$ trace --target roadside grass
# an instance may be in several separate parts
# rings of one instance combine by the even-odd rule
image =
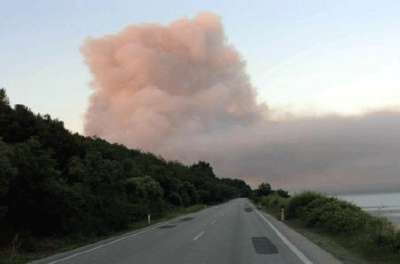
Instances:
[[[28,242],[34,244],[34,250],[30,251],[21,251],[10,246],[6,248],[0,248],[0,264],[21,264],[50,256],[56,254],[72,250],[83,246],[88,245],[110,238],[157,224],[164,221],[167,221],[180,216],[196,212],[206,208],[207,206],[202,204],[198,204],[185,208],[178,208],[168,213],[166,213],[161,217],[152,220],[150,225],[148,225],[147,220],[131,223],[127,229],[101,236],[92,236],[90,237],[82,235],[75,235],[67,236],[62,238],[58,237],[51,238],[35,239],[33,238]]]
[[[329,252],[339,260],[346,264],[389,264],[400,263],[400,233],[386,219],[372,216],[364,212],[358,207],[349,203],[317,193],[306,192],[295,196],[291,198],[282,198],[275,194],[259,199],[259,203],[265,211],[277,218],[280,218],[280,209],[284,206],[288,218],[285,223],[317,245]]]
[[[311,229],[304,227],[301,222],[295,220],[291,220],[286,222],[286,224],[307,238],[315,244],[322,248],[333,255],[336,258],[345,264],[362,264],[377,263],[365,260],[363,256],[356,253],[353,249],[354,245],[350,245],[350,247],[344,247],[345,242],[342,237],[336,236],[330,235],[332,234],[327,234],[317,229]]]

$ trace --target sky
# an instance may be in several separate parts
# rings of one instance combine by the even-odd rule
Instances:
[[[333,191],[391,190],[400,186],[399,170],[400,136],[400,1],[294,1],[71,1],[24,1],[3,1],[0,12],[0,87],[6,88],[12,103],[26,104],[35,112],[47,114],[64,121],[69,130],[157,153],[164,157],[190,163],[200,160],[210,161],[218,176],[244,179],[254,186],[266,180],[275,186],[295,190],[309,188]]]
[[[90,82],[92,78],[80,52],[80,48],[87,37],[97,37],[118,32],[128,25],[152,22],[166,24],[180,17],[192,17],[202,11],[210,11],[220,16],[229,42],[239,51],[247,65],[246,70],[261,102],[265,102],[279,114],[286,113],[292,115],[321,115],[329,113],[352,115],[383,108],[397,108],[400,104],[400,30],[400,1],[313,1],[130,1],[52,1],[48,0],[26,1],[3,1],[0,11],[0,86],[6,88],[12,102],[26,104],[36,112],[47,113],[64,121],[67,128],[73,131],[83,132],[83,116],[88,106],[88,98],[91,93]]]

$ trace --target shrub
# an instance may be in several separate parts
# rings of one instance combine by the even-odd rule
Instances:
[[[317,193],[311,192],[306,192],[290,198],[287,206],[288,217],[300,219],[306,227],[315,227],[332,234],[342,235],[353,241],[357,241],[357,244],[369,252],[385,252],[399,256],[400,252],[400,233],[387,219],[373,216],[365,212],[359,207],[351,203]],[[269,207],[273,206],[277,203],[272,196],[262,201]]]
[[[290,200],[287,206],[287,217],[290,218],[294,218],[299,216],[301,210],[310,203],[314,200],[319,198],[323,198],[323,195],[319,193],[313,192],[305,192],[298,195],[293,196]]]
[[[308,227],[318,227],[323,229],[328,232],[335,233],[346,233],[351,234],[360,230],[364,227],[367,216],[368,215],[358,207],[344,201],[341,201],[335,198],[330,198],[321,196],[323,197],[315,199],[302,209],[298,208],[299,215]]]
[[[287,208],[287,203],[288,205],[289,200],[288,198],[284,198],[275,193],[273,193],[268,196],[264,196],[260,198],[260,202],[263,207],[270,209],[273,214],[278,215],[280,211],[281,208]]]
[[[400,254],[400,231],[397,231],[394,236],[394,239],[392,247],[395,253]]]
[[[371,216],[368,220],[366,227],[368,236],[371,242],[372,242],[379,247],[383,248],[385,247],[389,247],[395,250],[399,246],[400,242],[400,235],[396,231],[392,223],[389,222],[386,218],[376,217]]]
[[[168,197],[168,201],[169,199],[170,203],[176,206],[182,206],[183,203],[182,200],[181,196],[177,193],[171,193]]]
[[[278,195],[283,198],[290,198],[290,196],[288,192],[284,190],[280,189],[279,189],[276,191],[277,195]]]

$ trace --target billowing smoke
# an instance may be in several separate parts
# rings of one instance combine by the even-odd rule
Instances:
[[[85,130],[88,135],[96,134],[109,140],[123,143],[133,147],[138,147],[157,152],[162,147],[172,147],[169,139],[191,134],[194,140],[199,135],[222,132],[231,126],[247,126],[261,119],[265,106],[256,104],[254,91],[244,71],[244,64],[236,51],[226,41],[219,18],[210,14],[202,14],[192,20],[185,19],[177,21],[166,27],[160,25],[150,24],[129,27],[119,34],[98,39],[89,40],[83,48],[83,52],[94,76],[94,92],[87,115]]]
[[[219,18],[213,14],[203,13],[192,19],[182,19],[165,26],[157,24],[146,24],[128,27],[118,34],[88,40],[82,50],[94,78],[92,85],[93,93],[86,116],[85,131],[86,135],[94,135],[135,148],[159,153],[169,158],[191,162],[201,159],[211,161],[220,176],[243,178],[254,184],[267,180],[279,186],[295,188],[316,188],[339,189],[343,185],[356,187],[363,183],[389,185],[400,182],[400,168],[396,160],[400,153],[400,115],[393,112],[376,112],[356,118],[332,116],[313,118],[292,119],[278,122],[269,119],[270,111],[265,104],[257,103],[255,90],[251,85],[245,70],[245,64],[237,52],[227,41]]]

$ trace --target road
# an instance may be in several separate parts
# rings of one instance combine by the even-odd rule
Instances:
[[[213,264],[269,263],[276,264],[306,264],[315,263],[331,264],[340,263],[330,255],[285,225],[269,216],[258,211],[248,199],[236,199],[229,202],[208,208],[199,212],[184,216],[132,233],[127,234],[72,251],[47,258],[33,263],[62,264],[130,264],[134,263],[143,264],[155,264],[159,263],[174,264]]]

